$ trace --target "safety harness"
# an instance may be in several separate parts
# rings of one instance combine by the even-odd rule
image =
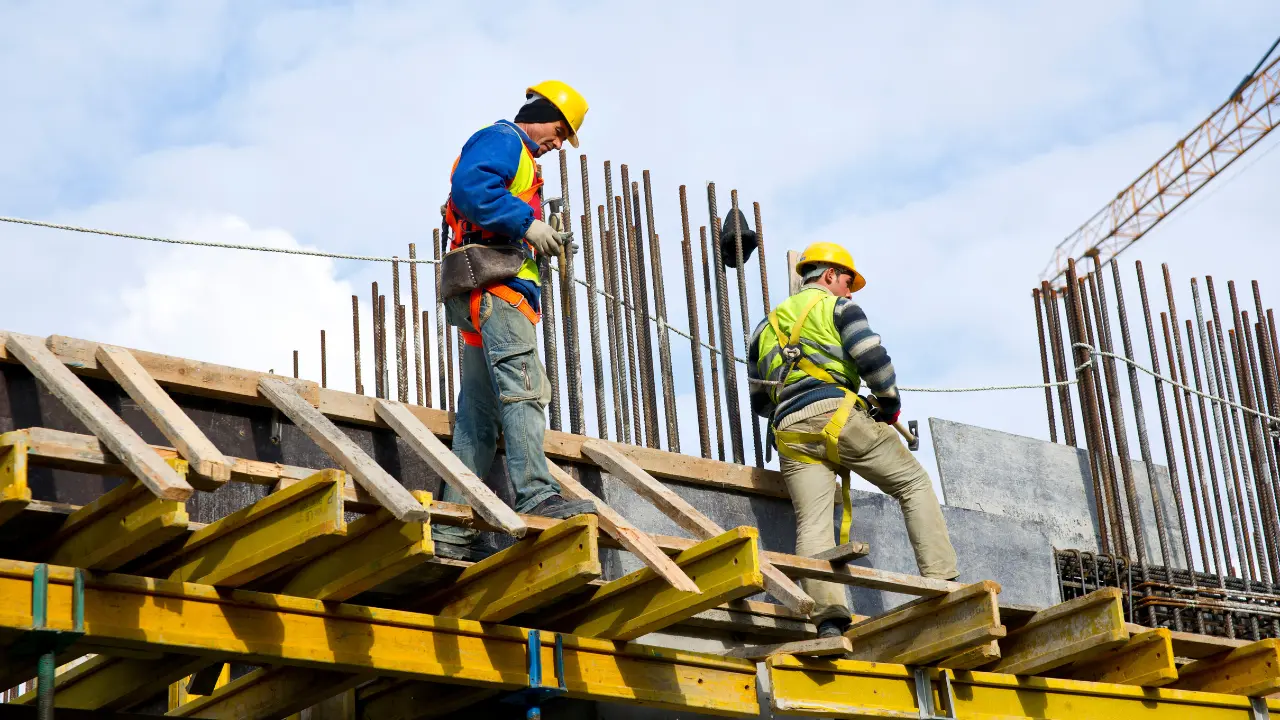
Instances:
[[[842,507],[839,544],[849,543],[852,520],[849,470],[841,466],[838,450],[838,439],[854,407],[860,404],[866,410],[866,402],[853,391],[841,384],[828,372],[806,357],[800,342],[800,335],[808,315],[824,298],[824,294],[815,294],[814,298],[806,305],[793,324],[790,334],[785,336],[778,321],[776,310],[769,314],[768,319],[781,347],[784,363],[780,377],[783,383],[791,373],[798,370],[825,383],[838,386],[846,395],[829,421],[820,432],[805,432],[774,430],[774,440],[780,455],[794,461],[809,464],[825,464],[833,466],[841,481]],[[825,457],[814,457],[799,449],[800,445],[819,442],[825,446]],[[773,392],[775,407],[781,387],[780,383]]]
[[[475,332],[458,329],[465,344],[476,347],[482,347],[481,324],[480,313],[482,298],[485,292],[505,301],[518,310],[535,325],[540,321],[540,313],[533,309],[524,295],[504,284],[499,284],[483,289],[473,290],[470,296],[470,318]]]

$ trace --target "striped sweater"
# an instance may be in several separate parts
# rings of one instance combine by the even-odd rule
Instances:
[[[841,298],[834,305],[833,318],[844,351],[857,368],[861,379],[880,403],[886,416],[893,416],[900,408],[895,372],[889,355],[881,344],[879,335],[872,331],[864,311],[851,299]],[[752,411],[758,415],[769,418],[776,428],[783,420],[810,417],[834,410],[845,396],[842,389],[811,377],[804,378],[782,388],[778,395],[778,404],[774,406],[772,395],[774,386],[750,381],[750,399]],[[749,343],[747,368],[749,381],[769,380],[760,366],[759,337],[770,324],[766,317],[756,328]],[[803,289],[816,288],[826,289],[811,283]]]

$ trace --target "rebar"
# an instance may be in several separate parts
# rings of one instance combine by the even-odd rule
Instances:
[[[591,347],[597,422],[597,435],[604,440],[609,438],[604,368],[599,328],[596,271],[587,155],[583,154],[580,158],[583,206],[584,213],[581,217],[582,237],[587,288],[587,297],[589,332]],[[603,220],[601,226],[603,232]]]
[[[726,272],[720,249],[721,223],[718,214],[715,186],[714,182],[707,182],[707,190],[709,210],[712,257],[715,273],[719,312],[719,329],[722,349],[726,356],[724,367],[724,382],[725,396],[729,419],[728,426],[733,453],[733,462],[741,465],[745,462],[737,381],[737,368],[733,358],[735,354],[732,336]]]
[[[409,265],[410,274],[413,345],[415,401],[418,406],[424,405],[424,399],[422,349],[418,278],[418,263],[412,261]],[[411,260],[416,259],[416,243],[409,243],[409,256]]]
[[[352,301],[353,343],[353,360],[355,388],[355,394],[364,395],[364,387],[362,383],[360,341],[359,307],[358,296],[353,294]]]
[[[407,401],[408,391],[408,386],[406,348],[402,342],[405,336],[404,324],[405,320],[404,314],[401,310],[402,305],[401,300],[399,269],[399,263],[393,255],[392,265],[393,303],[392,307],[395,338],[395,354],[397,389],[397,399],[401,402]]]
[[[1262,364],[1264,393],[1269,414],[1275,416],[1280,408],[1280,387],[1278,387],[1278,375],[1277,358],[1268,339],[1268,319],[1270,311],[1264,311],[1258,283],[1255,279],[1252,286],[1257,316],[1257,350]],[[1276,510],[1280,514],[1280,454],[1280,433],[1272,434],[1273,425],[1268,421],[1264,426],[1264,438],[1271,453],[1277,459],[1272,464],[1272,478],[1271,496],[1276,500]],[[1280,540],[1280,515],[1274,519],[1277,525],[1277,536]],[[1280,571],[1276,577],[1280,582]]]
[[[608,348],[610,371],[608,375],[609,384],[612,390],[614,425],[617,439],[623,440],[625,436],[624,428],[628,422],[624,413],[623,396],[625,389],[625,372],[621,356],[623,352],[619,339],[621,330],[618,321],[621,313],[616,306],[617,293],[614,287],[614,274],[612,270],[612,258],[615,252],[612,247],[611,232],[606,224],[604,206],[597,205],[597,214],[602,235],[601,242],[602,251],[601,262],[602,275],[601,280],[608,295],[606,299],[605,328],[608,341]],[[601,436],[607,439],[607,433]],[[601,400],[601,407],[605,403]]]
[[[300,377],[299,372],[299,350],[292,350],[292,357],[293,377],[296,379]]]
[[[321,379],[321,388],[327,388],[327,359],[326,336],[325,329],[320,329],[320,357]]]
[[[550,402],[548,407],[549,425],[552,430],[562,429],[561,418],[559,369],[555,291],[554,279],[549,258],[540,256],[539,261],[541,297],[541,315],[543,335],[545,371],[550,388]]]
[[[1102,459],[1101,436],[1098,430],[1100,423],[1094,380],[1094,371],[1088,351],[1079,344],[1087,342],[1084,332],[1086,320],[1081,286],[1077,279],[1074,259],[1069,259],[1067,273],[1067,300],[1070,320],[1071,338],[1082,411],[1084,415],[1086,443],[1090,456],[1096,458],[1096,469],[1093,473],[1095,507],[1099,527],[1100,545],[1103,551],[1109,553],[1109,533],[1107,529],[1109,508],[1105,495],[1105,484],[1102,477],[1105,471]]]
[[[1194,438],[1194,421],[1189,429],[1183,413],[1182,395],[1175,386],[1172,391],[1174,398],[1184,459],[1187,469],[1187,486],[1192,506],[1192,515],[1201,556],[1201,567],[1204,572],[1213,572],[1217,562],[1210,562],[1211,545],[1205,542],[1207,516],[1202,516],[1202,511],[1196,473],[1197,467],[1202,473],[1197,446],[1195,466],[1193,462],[1189,441]],[[1160,313],[1171,378],[1176,382],[1188,385],[1189,381],[1182,378],[1175,363],[1175,346],[1170,327],[1168,314]],[[1184,523],[1184,533],[1190,527]],[[1211,521],[1208,530],[1213,530]],[[1189,413],[1193,408],[1187,407]]]
[[[1268,586],[1272,581],[1271,565],[1268,559],[1268,548],[1275,548],[1266,506],[1266,498],[1262,488],[1266,482],[1267,470],[1264,466],[1252,414],[1245,413],[1242,419],[1244,437],[1238,446],[1243,456],[1247,442],[1248,455],[1241,458],[1242,466],[1248,464],[1251,468],[1251,477],[1244,487],[1250,515],[1250,524],[1257,555],[1256,579]],[[1228,342],[1240,397],[1240,404],[1253,410],[1256,406],[1253,391],[1249,354],[1245,347],[1248,333],[1239,334],[1233,329],[1228,329]]]
[[[1046,280],[1041,283],[1041,297],[1045,307],[1045,314],[1048,325],[1053,355],[1056,380],[1061,384],[1067,380],[1067,366],[1062,341],[1062,331],[1056,292]],[[1059,384],[1057,391],[1063,426],[1063,436],[1067,445],[1078,446],[1075,432],[1076,428],[1069,386]]]
[[[388,337],[386,317],[386,294],[380,294],[378,298],[379,331],[380,345],[380,363],[383,373],[383,397],[389,399],[391,395],[390,372],[388,361],[389,357],[388,346]]]
[[[1105,387],[1105,371],[1103,363],[1099,363],[1098,371],[1093,374],[1094,388],[1099,420],[1099,447],[1101,451],[1099,462],[1104,481],[1104,494],[1111,523],[1114,554],[1131,558],[1132,552],[1125,526],[1120,489],[1109,421]],[[1082,299],[1087,303],[1084,315],[1084,330],[1088,345],[1092,347],[1102,347],[1095,339],[1093,318],[1098,314],[1096,294],[1090,291],[1090,275],[1080,279]]]
[[[743,348],[750,346],[751,329],[747,300],[745,260],[742,245],[741,214],[738,203],[738,191],[731,188],[731,215],[733,219],[732,231],[734,238],[737,280],[739,295],[739,309],[743,338]],[[748,418],[752,431],[755,463],[757,467],[763,467],[763,452],[759,420],[753,412],[747,412]]]
[[[625,236],[629,234],[625,227],[619,227],[621,234],[615,236],[616,250],[620,265],[619,272],[621,283],[619,301],[624,309],[629,377],[630,397],[632,401],[631,416],[634,441],[635,445],[644,445],[642,424],[645,411],[637,371],[640,351],[635,330],[635,316],[638,312],[632,301],[631,271],[627,248],[629,244]],[[624,204],[620,195],[613,197],[617,217],[620,221],[624,215]]]
[[[1275,492],[1275,483],[1280,474],[1277,464],[1278,459],[1269,440],[1267,423],[1259,422],[1258,439],[1265,461],[1265,471],[1259,484],[1259,491],[1264,500],[1264,511],[1272,540],[1271,551],[1266,555],[1274,583],[1280,582],[1280,517],[1280,501]],[[1246,344],[1250,360],[1254,391],[1254,408],[1273,413],[1264,389],[1270,381],[1269,361],[1261,349],[1266,336],[1261,322],[1253,324],[1257,342],[1255,347],[1255,337],[1250,336]]]
[[[371,307],[372,325],[373,363],[375,378],[375,398],[384,398],[383,387],[383,377],[381,367],[380,326],[378,318],[378,302],[379,294],[377,281],[373,281],[371,285]]]
[[[443,305],[444,298],[440,295],[441,281],[441,234],[440,230],[433,230],[433,257],[436,261],[434,268],[434,284],[436,315],[436,355],[438,366],[438,374],[440,405],[440,409],[447,410],[450,396],[448,392],[447,371],[446,337],[447,333]]]
[[[1049,372],[1048,357],[1044,327],[1044,320],[1041,308],[1040,288],[1032,288],[1031,295],[1035,311],[1042,369],[1042,375],[1045,386],[1044,390],[1050,438],[1051,442],[1058,443],[1058,438],[1053,401],[1053,394],[1049,385],[1051,381]]]
[[[423,404],[427,407],[433,407],[432,388],[432,384],[426,376],[430,374],[431,360],[431,343],[424,337],[421,342],[422,354],[422,365],[425,371],[424,378],[428,381],[423,383],[423,391],[424,397]],[[429,311],[421,310],[421,330],[424,334],[430,331]]]
[[[576,284],[574,280],[574,254],[570,245],[561,247],[558,259],[560,268],[559,279],[561,286],[561,317],[565,354],[565,377],[567,389],[570,431],[575,434],[585,435],[581,375],[582,367],[578,341],[578,318],[576,298]],[[561,211],[562,226],[566,232],[572,230],[572,217],[569,194],[567,153],[563,148],[558,152],[562,198]]]
[[[700,226],[700,238],[707,320],[710,370],[711,376],[710,386],[712,395],[718,459],[723,462],[726,458],[722,420],[718,364],[717,335],[714,313],[715,303],[713,299],[711,284],[712,269],[709,262],[707,231],[706,226]]]
[[[1201,421],[1205,437],[1205,453],[1213,495],[1219,532],[1222,543],[1220,550],[1219,565],[1219,573],[1235,575],[1236,571],[1230,548],[1230,535],[1223,511],[1222,489],[1219,485],[1209,432],[1209,411],[1203,398],[1198,396]],[[1196,349],[1196,334],[1195,325],[1189,319],[1187,323],[1189,355],[1195,383],[1194,387],[1199,392],[1204,392],[1206,384],[1201,381],[1199,362]],[[1202,351],[1207,352],[1209,346],[1207,332],[1202,322],[1202,314],[1199,307],[1199,295],[1193,278],[1192,282],[1193,296],[1193,303],[1196,307],[1196,320],[1202,332]],[[1220,423],[1215,420],[1215,429],[1218,439],[1218,448],[1225,447],[1225,442]],[[1206,356],[1206,366],[1209,361]]]
[[[755,231],[757,242],[758,263],[760,271],[762,302],[764,315],[768,315],[771,309],[767,270],[767,256],[763,238],[763,233],[760,202],[753,202]]]
[[[700,333],[691,239],[688,211],[686,186],[680,185],[679,191],[682,231],[682,251],[689,329],[691,338],[690,347],[693,372],[693,381],[701,457],[711,458],[711,450],[703,370],[701,337]]]
[[[622,292],[621,267],[623,262],[621,250],[622,245],[619,232],[620,215],[613,191],[611,162],[606,160],[603,164],[608,222],[606,238],[610,246],[602,258],[602,264],[608,264],[608,272],[612,312],[605,318],[613,323],[611,339],[619,354],[615,383],[620,383],[621,404],[615,404],[615,411],[619,416],[618,438],[630,444],[632,428],[630,405],[630,387],[627,382],[629,375],[628,368],[630,362],[634,362],[624,344],[626,330],[623,326],[624,322],[630,323],[625,312]]]
[[[665,294],[664,277],[660,246],[660,236],[655,232],[650,171],[646,169],[642,173],[646,217],[650,247],[650,260],[653,276],[654,301],[658,325],[658,342],[659,356],[662,378],[662,388],[667,437],[667,450],[678,453],[680,449],[677,410],[675,397],[674,376],[670,347],[670,335],[667,323],[667,308]]]
[[[648,282],[646,277],[639,187],[637,182],[630,181],[628,167],[624,163],[620,168],[623,189],[630,192],[624,199],[632,279],[632,295],[635,308],[636,334],[640,351],[639,365],[641,373],[639,377],[644,405],[645,446],[652,448],[660,447],[656,378],[653,361],[653,340],[649,324]]]
[[[1259,550],[1259,562],[1263,582],[1270,583],[1280,579],[1280,566],[1276,557],[1280,549],[1280,536],[1277,532],[1275,505],[1271,492],[1273,480],[1272,466],[1268,457],[1265,424],[1252,414],[1244,413],[1241,417],[1245,425],[1254,471],[1250,500],[1256,495],[1259,519],[1262,525],[1263,538],[1269,551]],[[1228,283],[1240,356],[1236,368],[1242,403],[1246,407],[1259,411],[1265,408],[1264,390],[1260,380],[1261,357],[1256,353],[1247,311],[1240,311],[1233,281]]]

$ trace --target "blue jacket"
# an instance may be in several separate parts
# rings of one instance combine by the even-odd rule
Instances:
[[[519,164],[522,142],[533,152],[538,148],[526,133],[510,121],[501,120],[474,133],[463,147],[451,181],[451,197],[456,207],[468,220],[491,232],[511,238],[513,243],[523,238],[534,218],[531,207],[510,193],[507,187],[514,178]],[[540,309],[540,290],[536,284],[523,280],[513,279],[506,284],[525,295],[535,310]]]

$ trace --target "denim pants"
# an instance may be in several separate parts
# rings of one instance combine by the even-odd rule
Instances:
[[[451,451],[481,479],[487,477],[496,453],[499,437],[504,438],[507,473],[514,490],[516,512],[526,512],[561,490],[557,482],[551,477],[544,452],[545,408],[550,399],[550,386],[537,352],[535,325],[510,303],[485,292],[480,309],[482,347],[462,344],[461,383]],[[468,293],[445,300],[448,323],[474,333],[470,315],[470,297]],[[469,544],[477,534],[475,530],[449,526],[434,526],[431,531],[442,541],[457,544]],[[466,498],[447,482],[443,487],[441,501],[466,504]]]

